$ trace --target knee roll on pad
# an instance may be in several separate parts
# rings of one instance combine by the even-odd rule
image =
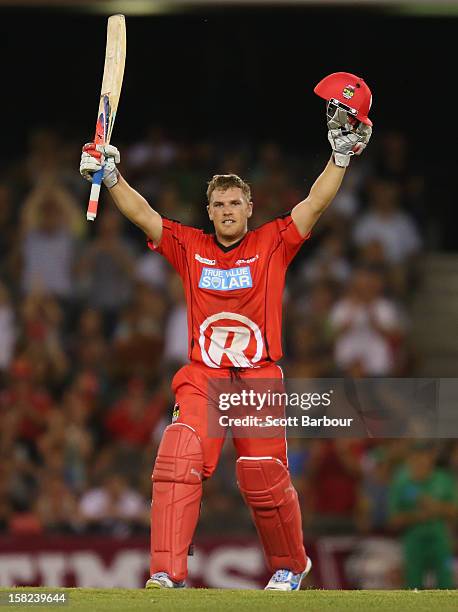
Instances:
[[[187,554],[199,516],[202,486],[203,453],[200,438],[192,428],[184,424],[175,423],[167,427],[160,444],[152,476],[153,486],[153,500],[151,514],[151,574],[161,571],[166,571],[173,580],[180,581],[185,579],[187,572]]]
[[[202,480],[203,454],[201,442],[199,437],[193,428],[184,424],[176,423],[168,426],[165,430],[159,447],[152,478],[154,482],[173,482],[191,484],[201,484]]]
[[[288,569],[296,573],[303,571],[306,565],[306,556],[303,543],[302,524],[297,494],[292,484],[288,471],[281,461],[272,457],[254,458],[241,457],[237,461],[237,479],[239,488],[250,510],[263,546],[266,558],[270,571],[274,572],[278,569]]]

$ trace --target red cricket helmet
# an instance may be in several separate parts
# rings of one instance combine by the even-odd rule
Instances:
[[[362,78],[350,73],[344,72],[339,72],[328,75],[318,83],[314,89],[315,93],[326,100],[331,102],[342,108],[352,115],[356,119],[370,126],[373,125],[368,115],[372,102],[372,96],[371,91],[368,86]]]

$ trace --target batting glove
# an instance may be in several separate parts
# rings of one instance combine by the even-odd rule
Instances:
[[[95,143],[89,143],[83,146],[80,165],[80,173],[87,181],[92,182],[92,175],[103,167],[103,183],[110,190],[118,181],[119,172],[117,169],[116,164],[120,162],[120,154],[118,149],[112,145],[95,145]]]
[[[338,166],[343,167],[348,167],[352,156],[361,154],[369,142],[372,132],[372,128],[365,124],[358,122],[357,128],[351,124],[347,112],[344,110],[336,107],[335,113],[328,120],[328,139],[333,150],[334,163]]]

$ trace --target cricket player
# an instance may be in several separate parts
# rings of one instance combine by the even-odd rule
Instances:
[[[254,210],[249,185],[235,174],[215,175],[207,186],[207,212],[214,226],[214,234],[207,234],[200,230],[163,217],[121,176],[116,166],[121,157],[115,147],[90,144],[83,146],[80,173],[90,182],[93,173],[104,167],[104,183],[119,210],[146,234],[149,248],[163,255],[180,275],[184,286],[188,311],[189,363],[179,370],[172,383],[176,401],[173,421],[164,432],[152,474],[151,563],[147,588],[180,588],[185,586],[188,552],[198,520],[202,494],[202,481],[210,477],[215,470],[225,438],[207,434],[208,382],[212,378],[233,379],[282,379],[282,371],[276,363],[282,356],[281,341],[282,299],[286,270],[301,246],[310,236],[312,228],[336,195],[352,156],[363,151],[371,135],[371,123],[366,117],[356,120],[335,100],[327,105],[328,135],[333,155],[305,198],[288,212],[253,230],[248,230],[248,222]],[[265,589],[284,591],[297,591],[312,565],[304,550],[300,506],[288,470],[286,442],[284,435],[272,437],[235,438],[237,482],[243,497],[249,507],[263,547],[267,564],[273,575]]]
[[[435,578],[435,589],[454,589],[453,566],[453,536],[450,529],[457,517],[458,503],[458,493],[456,483],[451,473],[437,466],[437,446],[430,440],[419,440],[412,444],[407,460],[396,473],[391,484],[389,499],[390,519],[391,527],[401,530],[405,567],[405,586],[410,589],[424,589],[428,574]]]

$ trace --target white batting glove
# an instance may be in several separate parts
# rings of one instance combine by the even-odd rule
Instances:
[[[349,118],[347,112],[337,107],[334,114],[328,121],[328,139],[333,150],[334,161],[337,166],[344,167],[348,166],[353,155],[361,155],[368,143],[372,133],[372,128],[365,124],[359,122],[356,128],[349,122]]]
[[[104,171],[103,174],[103,184],[110,190],[118,181],[119,172],[117,169],[116,164],[120,162],[120,154],[118,149],[112,145],[96,145],[93,143],[87,143],[83,148],[80,165],[80,174],[91,183],[93,174],[101,169],[103,164]]]

